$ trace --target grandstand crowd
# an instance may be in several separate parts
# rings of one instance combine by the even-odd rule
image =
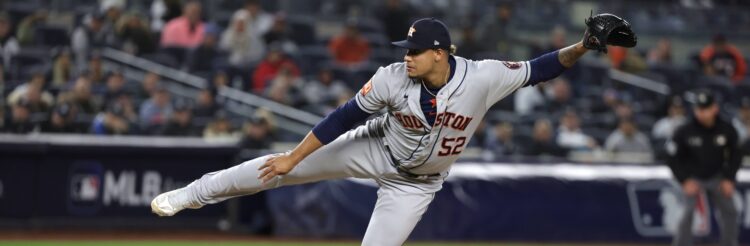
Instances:
[[[258,110],[250,117],[239,117],[228,112],[218,91],[223,87],[232,87],[286,105],[323,116],[351,98],[379,67],[402,60],[405,52],[391,47],[390,42],[403,39],[412,21],[425,16],[435,16],[448,22],[460,56],[473,59],[527,60],[577,41],[579,30],[558,7],[575,1],[449,1],[389,0],[376,2],[327,0],[307,1],[197,1],[163,0],[146,1],[100,0],[91,2],[91,6],[61,11],[38,1],[41,6],[5,3],[0,17],[0,132],[26,134],[38,132],[108,135],[184,136],[236,140],[247,149],[268,149],[275,141],[292,140],[277,128],[273,114],[266,110]],[[690,89],[709,87],[722,99],[722,116],[732,121],[746,149],[750,149],[750,81],[747,77],[747,57],[733,43],[733,36],[714,32],[704,36],[705,47],[691,51],[688,62],[676,62],[671,36],[665,35],[652,45],[640,45],[633,49],[610,47],[608,54],[589,52],[587,62],[581,62],[560,77],[534,87],[524,87],[492,108],[471,141],[470,146],[481,148],[485,157],[532,156],[567,157],[571,151],[604,151],[616,153],[647,153],[658,158],[663,157],[662,145],[678,125],[691,119]],[[705,19],[702,24],[708,27],[730,21],[750,31],[750,7],[741,1],[663,1],[658,9],[640,12],[620,6],[616,2],[609,7],[632,22],[638,34],[642,23],[650,22],[652,36],[662,30],[683,31],[693,26],[695,19],[675,14],[674,9],[687,10],[707,16],[717,9],[740,9],[727,15],[728,20]],[[137,79],[118,67],[108,66],[101,51],[111,48],[204,78],[211,83],[194,98],[176,96],[157,71],[148,71]],[[669,88],[668,94],[660,93],[610,78],[610,68],[654,81]],[[537,28],[549,34],[540,39],[516,35],[519,31]],[[553,23],[530,23],[528,15],[546,18]],[[284,7],[309,10],[303,14]],[[335,29],[325,24],[336,22]]]

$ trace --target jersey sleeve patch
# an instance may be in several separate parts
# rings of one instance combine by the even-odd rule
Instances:
[[[512,70],[515,70],[521,68],[523,63],[519,62],[507,61],[502,61],[502,64],[506,66],[508,68]]]
[[[365,96],[371,91],[372,87],[372,80],[370,80],[361,88],[360,93],[363,96]]]

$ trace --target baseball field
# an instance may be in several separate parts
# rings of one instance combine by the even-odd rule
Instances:
[[[277,238],[279,237],[258,236],[235,233],[196,231],[184,231],[146,230],[139,230],[8,230],[0,230],[0,246],[241,246],[353,246],[360,245],[357,240],[331,239]],[[409,246],[480,246],[500,245],[507,246],[623,246],[627,245],[636,246],[633,244],[597,243],[530,243],[508,242],[442,242],[416,241],[405,243]],[[649,246],[643,244],[637,246]]]
[[[42,241],[15,240],[11,241],[0,241],[0,246],[80,246],[241,246],[300,246],[355,246],[360,244],[353,242],[344,242],[340,243],[328,242],[306,242],[302,241],[294,242],[241,242],[243,241],[207,242],[177,241]],[[488,246],[493,245],[516,246],[579,246],[583,245],[594,246],[614,246],[619,244],[538,244],[516,243],[442,243],[419,242],[421,243],[408,243],[404,245],[413,246]]]

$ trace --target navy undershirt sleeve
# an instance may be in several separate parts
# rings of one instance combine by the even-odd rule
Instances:
[[[528,82],[523,86],[533,86],[541,82],[545,82],[558,76],[564,72],[566,68],[560,63],[558,56],[559,51],[555,51],[543,55],[534,59],[529,62],[530,64],[531,73]]]
[[[324,145],[329,143],[334,140],[339,136],[352,128],[354,125],[367,119],[371,114],[364,111],[358,106],[354,98],[352,98],[345,104],[339,107],[327,116],[313,128],[312,132]]]

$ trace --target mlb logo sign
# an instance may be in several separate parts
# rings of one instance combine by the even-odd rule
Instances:
[[[650,237],[669,237],[675,234],[684,210],[684,199],[679,187],[669,181],[661,180],[654,180],[650,181],[629,183],[627,189],[629,202],[634,225],[636,230],[641,236]],[[711,211],[705,194],[701,194],[696,202],[696,206],[693,216],[693,235],[698,236],[705,236],[711,234]]]
[[[92,174],[79,174],[73,176],[71,180],[71,185],[70,189],[71,193],[70,196],[72,201],[89,202],[96,201],[99,197],[100,192],[101,188],[101,179],[98,175]]]

